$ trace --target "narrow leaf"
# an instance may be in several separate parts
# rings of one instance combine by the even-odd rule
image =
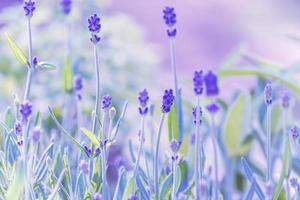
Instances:
[[[82,127],[82,128],[79,129],[89,138],[89,139],[93,144],[94,145],[98,147],[100,146],[100,143],[97,138],[91,131],[87,129]]]
[[[52,70],[57,69],[55,68],[57,67],[52,64],[45,62],[40,62],[36,65],[41,69],[46,70]]]
[[[67,93],[71,93],[73,89],[73,73],[71,65],[71,62],[69,58],[68,57],[65,61],[65,63],[63,71],[64,88]]]
[[[6,38],[12,50],[16,57],[21,63],[21,64],[26,65],[30,65],[27,58],[24,53],[18,46],[14,41],[11,36],[7,33],[5,33]]]

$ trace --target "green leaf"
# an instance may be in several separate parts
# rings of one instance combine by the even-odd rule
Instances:
[[[36,65],[41,69],[46,70],[52,70],[57,69],[55,68],[57,67],[52,64],[45,62],[40,62]]]
[[[73,72],[71,66],[71,62],[69,58],[68,57],[65,61],[65,63],[63,71],[64,87],[64,88],[67,93],[71,93],[73,89]]]
[[[229,109],[226,118],[224,126],[224,141],[227,148],[230,156],[239,156],[244,154],[246,152],[241,151],[245,132],[250,122],[249,116],[250,110],[250,98],[248,94],[244,93],[241,93],[236,100]]]
[[[19,161],[17,164],[17,168],[15,172],[15,175],[12,182],[11,183],[6,194],[6,200],[12,200],[19,199],[20,196],[24,188],[25,184],[24,164],[24,162],[23,161]]]
[[[283,158],[283,162],[281,171],[280,178],[274,192],[273,200],[277,200],[279,198],[282,188],[285,176],[288,174],[289,169],[291,165],[291,152],[289,140],[286,137],[284,152]]]
[[[253,75],[266,79],[272,79],[277,80],[292,90],[300,96],[300,85],[296,80],[291,77],[287,76],[285,76],[277,70],[269,70],[258,68],[245,68],[241,69],[235,68],[225,68],[227,69],[223,69],[219,70],[218,74],[222,77],[231,76],[244,76]]]
[[[41,112],[39,111],[36,116],[35,122],[35,126],[40,127],[41,127],[42,123],[42,121]]]
[[[10,47],[15,55],[15,57],[22,63],[20,64],[26,65],[30,65],[28,61],[28,59],[25,55],[24,53],[18,46],[14,41],[11,36],[7,33],[5,33],[5,35]]]
[[[94,145],[98,147],[100,146],[100,143],[97,138],[91,131],[87,129],[82,127],[81,129],[80,127],[80,129],[90,140],[93,144]]]
[[[173,138],[177,140],[179,140],[179,130],[178,121],[177,108],[175,103],[174,106],[172,106],[171,110],[168,115],[168,137],[170,142],[172,138]]]

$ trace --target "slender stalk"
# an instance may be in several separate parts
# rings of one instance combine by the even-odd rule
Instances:
[[[212,140],[213,146],[214,162],[214,172],[215,178],[214,195],[215,199],[218,200],[219,198],[219,187],[218,170],[218,162],[217,145],[217,133],[215,127],[215,123],[214,114],[211,114],[212,126]]]
[[[172,200],[176,200],[177,199],[176,194],[177,177],[177,169],[176,171],[177,167],[177,162],[175,159],[173,162],[173,187],[172,196]]]
[[[199,164],[200,164],[200,168],[202,168],[202,160],[200,151],[200,147],[201,149],[203,148],[199,145],[201,144],[200,139],[200,98],[201,97],[197,96],[197,100],[196,115],[196,137],[195,154],[195,177],[196,189],[197,187],[198,188],[200,184],[199,183],[200,176],[201,176],[202,179],[202,169],[200,169],[200,175],[199,177]],[[200,199],[200,191],[197,188],[196,190],[196,199]],[[199,161],[199,154],[200,156],[200,163]]]
[[[102,190],[102,194],[104,199],[107,200],[108,189],[107,185],[106,174],[107,161],[106,156],[107,148],[106,150],[106,145],[104,145],[101,152],[101,158],[102,182],[103,185]],[[109,133],[109,127],[110,121],[109,112],[108,110],[104,110],[103,120],[102,125],[103,125],[102,138],[101,137],[102,142],[106,141],[107,137]]]
[[[271,149],[271,105],[268,105],[267,108],[267,125],[266,129],[267,133],[267,167],[266,180],[267,184],[271,179],[272,178],[271,175],[271,166],[272,162],[271,158],[272,160]]]
[[[140,143],[138,153],[137,159],[135,165],[134,172],[134,176],[136,176],[138,170],[140,158],[143,150],[144,136],[144,116],[141,117],[141,122],[140,137]]]
[[[285,149],[289,148],[288,151],[290,151],[290,144],[289,136],[286,131],[287,129],[287,109],[284,109],[283,112],[283,131],[285,144],[284,149]],[[286,190],[286,199],[290,200],[290,195],[289,180],[289,176],[290,172],[289,171],[286,175],[285,173]],[[286,169],[283,170],[286,171]],[[290,159],[289,157],[288,159]]]
[[[158,200],[159,198],[159,185],[158,168],[158,159],[160,139],[163,125],[165,116],[165,113],[162,113],[159,126],[157,137],[156,143],[155,156],[155,161],[154,166],[155,170],[154,177],[155,196],[155,200]]]

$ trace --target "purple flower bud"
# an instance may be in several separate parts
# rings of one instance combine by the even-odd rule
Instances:
[[[102,109],[105,110],[109,110],[109,109],[111,105],[112,97],[108,95],[104,95],[106,96],[103,96],[102,101]]]
[[[163,11],[163,18],[165,22],[166,25],[168,26],[167,33],[169,37],[175,37],[177,32],[175,27],[174,29],[174,27],[176,23],[176,18],[175,9],[172,7],[168,7],[167,5]]]
[[[167,175],[171,173],[171,171],[172,171],[170,166],[169,165],[168,163],[164,168],[164,172],[166,176]]]
[[[194,91],[196,95],[201,95],[203,92],[203,84],[204,80],[203,75],[203,71],[201,70],[199,71],[195,71],[194,74],[193,82],[194,84]]]
[[[32,62],[34,67],[36,67],[38,63],[37,57],[34,57]]]
[[[74,78],[74,85],[73,83],[75,91],[78,91],[82,90],[83,86],[83,81],[80,75],[76,75]]]
[[[217,113],[219,109],[219,106],[215,103],[213,103],[211,104],[206,107],[209,112],[213,114]]]
[[[161,109],[163,113],[167,113],[170,112],[172,106],[174,101],[174,97],[175,98],[173,94],[173,90],[171,89],[167,90],[165,90],[163,97]]]
[[[264,90],[265,94],[265,101],[267,105],[268,106],[272,104],[272,86],[269,82],[265,87],[265,92]]]
[[[18,146],[22,146],[23,144],[23,140],[22,139],[18,141],[17,142]]]
[[[138,98],[139,102],[140,105],[139,110],[140,115],[146,115],[148,111],[148,104],[149,98],[148,91],[145,89],[141,91],[140,90]]]
[[[28,101],[23,102],[20,106],[20,112],[22,119],[23,122],[27,122],[27,121],[30,116],[32,112],[32,104]]]
[[[195,125],[196,123],[197,119],[196,121],[197,117],[197,107],[194,107],[192,111],[193,117],[193,121]],[[199,124],[203,123],[202,122],[202,112],[203,114],[202,109],[203,108],[199,107],[200,110],[199,115],[200,113],[199,120]]]
[[[298,186],[298,182],[297,178],[294,177],[290,179],[290,183],[293,188],[299,187]]]
[[[79,168],[82,173],[86,175],[89,173],[89,169],[88,162],[85,160],[81,160],[79,166]]]
[[[92,196],[92,200],[103,200],[102,195],[99,193],[94,193],[93,198]]]
[[[97,33],[99,33],[101,29],[100,19],[97,14],[93,14],[95,15],[90,16],[90,18],[88,18],[88,28],[92,35],[91,39],[90,39],[93,43],[97,44],[96,43],[100,41],[101,38],[97,36]]]
[[[211,71],[210,71],[205,75],[204,80],[206,88],[206,95],[209,96],[217,96],[219,94],[218,81],[218,77]]]
[[[127,200],[138,200],[138,196],[135,194],[131,194],[133,195],[129,196]]]
[[[203,181],[200,181],[200,183],[198,187],[198,189],[200,196],[205,196],[206,195],[208,190],[208,186],[205,180],[201,180]]]
[[[177,139],[172,139],[170,143],[170,147],[173,153],[176,154],[179,150],[181,145],[181,141],[175,140]]]
[[[14,128],[15,134],[17,134],[18,135],[22,133],[22,124],[18,121],[14,124]]]
[[[289,107],[290,103],[290,95],[286,92],[285,92],[282,97],[282,107],[286,109]]]
[[[70,0],[61,0],[61,7],[64,14],[67,15],[71,12],[72,1]]]
[[[24,7],[23,7],[25,12],[25,16],[30,17],[32,17],[34,12],[36,8],[35,5],[35,1],[29,0],[28,1],[24,1]]]
[[[39,127],[35,127],[32,132],[32,139],[34,143],[36,143],[40,140],[41,130]]]
[[[101,152],[100,148],[96,148],[94,152],[94,157],[98,157],[99,156]]]
[[[83,147],[87,155],[90,156],[92,152],[92,151],[87,145],[83,145]]]
[[[291,131],[293,139],[295,139],[296,140],[299,136],[299,130],[297,126],[293,126],[291,129]]]

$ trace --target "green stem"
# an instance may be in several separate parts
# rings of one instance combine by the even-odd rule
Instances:
[[[172,200],[176,200],[177,199],[176,194],[177,177],[177,169],[176,171],[177,166],[177,162],[175,159],[173,162],[173,187],[172,196]]]
[[[195,154],[195,178],[196,188],[200,186],[199,181],[202,177],[202,159],[200,151],[201,146],[202,142],[200,142],[200,98],[201,97],[197,96],[197,100],[196,115],[196,137]],[[198,189],[196,189],[196,195],[197,199],[200,199],[200,193]],[[199,174],[199,163],[200,165],[200,177]],[[199,154],[200,156],[200,162],[199,159]]]
[[[212,140],[213,146],[214,162],[214,169],[215,179],[214,194],[215,200],[218,200],[219,198],[219,187],[218,170],[218,161],[217,144],[217,134],[215,126],[215,123],[214,114],[211,114],[212,126]]]
[[[140,158],[143,150],[144,136],[144,116],[142,116],[141,121],[140,137],[140,143],[138,153],[137,159],[135,165],[134,172],[134,176],[136,176],[138,170]]]
[[[266,129],[267,133],[267,165],[266,182],[268,183],[271,179],[272,178],[271,175],[272,158],[271,151],[271,105],[268,105],[267,108],[267,125]]]

